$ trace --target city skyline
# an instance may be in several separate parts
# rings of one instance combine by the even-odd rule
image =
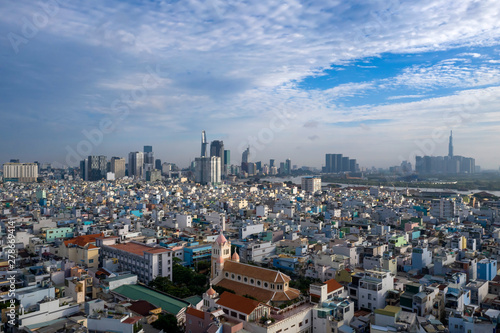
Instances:
[[[1,3],[0,8],[11,14],[0,17],[2,61],[0,113],[3,138],[0,143],[0,165],[16,157],[24,162],[38,161],[73,166],[89,156],[119,156],[127,159],[130,152],[141,151],[144,144],[153,145],[156,158],[185,167],[200,153],[200,130],[207,130],[207,143],[219,139],[233,155],[233,165],[250,144],[252,161],[284,161],[289,157],[294,164],[322,168],[326,153],[340,153],[355,158],[361,167],[388,167],[406,160],[413,164],[416,156],[447,156],[448,133],[453,130],[454,155],[472,156],[482,168],[499,170],[500,156],[493,154],[500,139],[500,71],[498,67],[500,60],[500,4],[493,1],[445,1],[365,4],[352,1],[338,4],[314,4],[292,1],[285,3],[234,4],[227,2],[151,3],[113,2],[64,3],[53,0],[41,3],[22,1]]]

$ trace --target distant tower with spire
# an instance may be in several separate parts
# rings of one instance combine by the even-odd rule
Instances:
[[[204,130],[202,131],[201,142],[201,157],[206,157],[207,155],[207,145],[206,134]]]
[[[448,155],[451,159],[453,156],[453,148],[452,135],[452,131],[450,131],[449,142],[449,153]]]

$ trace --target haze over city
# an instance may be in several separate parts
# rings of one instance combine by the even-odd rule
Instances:
[[[391,1],[368,4],[361,2],[314,3],[299,1],[252,3],[211,1],[147,2],[87,1],[83,3],[55,1],[14,1],[1,3],[0,27],[1,67],[0,132],[0,164],[16,158],[24,162],[37,161],[76,166],[79,160],[68,157],[85,141],[92,141],[87,155],[123,156],[152,144],[157,157],[185,168],[199,153],[200,132],[206,129],[208,141],[222,140],[237,165],[246,146],[251,145],[252,161],[291,158],[294,164],[322,168],[326,153],[342,153],[356,158],[362,167],[399,165],[403,159],[414,163],[414,155],[447,155],[449,131],[453,129],[455,154],[473,157],[483,169],[499,169],[500,157],[496,152],[500,136],[500,69],[500,4],[496,1],[431,1],[407,2]]]

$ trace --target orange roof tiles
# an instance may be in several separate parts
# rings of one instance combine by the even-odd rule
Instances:
[[[279,283],[288,282],[292,279],[286,275],[278,271],[250,265],[233,261],[226,261],[224,264],[224,271],[226,272],[238,274],[249,277],[272,283]]]
[[[245,314],[250,315],[260,304],[258,301],[252,300],[248,298],[244,297],[225,291],[220,297],[220,298],[216,303],[222,306]]]
[[[191,307],[188,307],[186,311],[186,314],[192,315],[197,317],[201,319],[204,319],[204,312]]]
[[[161,253],[171,251],[165,248],[154,248],[146,245],[135,243],[130,242],[128,243],[109,245],[109,247],[110,247],[127,252],[142,256],[144,255],[144,252],[153,253]]]
[[[207,290],[206,294],[210,296],[212,296],[216,294],[216,291],[211,287]]]
[[[327,288],[327,293],[330,293],[341,288],[343,288],[343,286],[338,282],[335,279],[331,279],[325,282],[326,283],[328,287]]]
[[[269,301],[285,301],[292,300],[300,296],[300,291],[293,288],[289,288],[285,291],[273,291],[254,286],[249,285],[235,281],[227,279],[223,279],[216,285],[233,291],[237,294],[242,296],[245,295],[249,295],[261,301],[266,303]]]
[[[96,243],[96,239],[104,235],[101,233],[99,234],[95,234],[78,236],[74,238],[64,241],[64,243],[66,247],[71,244],[73,244],[82,247],[86,246],[89,243]]]
[[[134,324],[140,320],[142,318],[137,316],[135,317],[130,317],[124,320],[123,323],[130,324]]]

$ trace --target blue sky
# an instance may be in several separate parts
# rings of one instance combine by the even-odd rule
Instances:
[[[93,155],[122,156],[152,144],[157,158],[185,166],[199,154],[200,132],[206,130],[208,140],[222,139],[231,153],[233,163],[239,163],[242,150],[250,144],[253,161],[291,158],[293,164],[321,167],[325,153],[342,153],[357,159],[362,167],[395,165],[423,154],[446,155],[449,130],[454,130],[455,153],[476,158],[476,164],[497,170],[500,165],[500,155],[496,154],[500,140],[500,4],[496,1],[267,1],[253,2],[231,1],[66,1],[44,0],[40,2],[26,1],[3,1],[0,5],[3,14],[0,18],[0,132],[0,163],[16,157],[24,161],[38,160],[62,165],[75,164],[80,156]]]

